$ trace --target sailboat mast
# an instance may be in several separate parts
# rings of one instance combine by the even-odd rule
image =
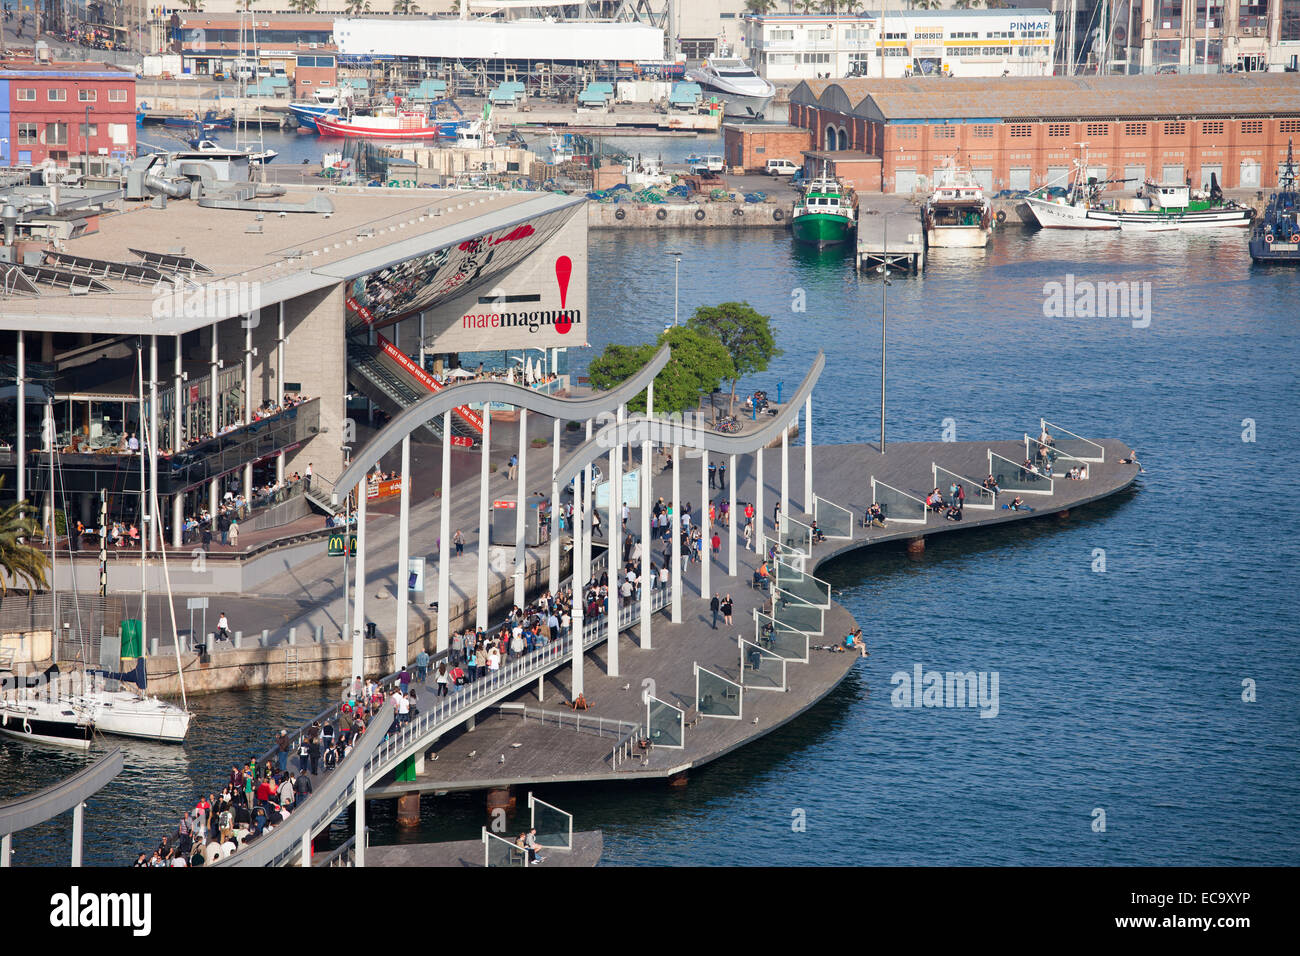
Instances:
[[[57,662],[59,649],[60,625],[57,595],[57,550],[56,546],[57,534],[57,501],[55,493],[55,477],[54,458],[57,435],[57,431],[53,415],[52,398],[47,400],[46,413],[46,431],[49,454],[49,472],[50,532],[51,594],[52,598],[51,619],[53,658]]]
[[[140,557],[141,565],[141,654],[145,654],[147,650],[147,537],[144,528],[148,492],[145,441],[144,414],[143,340],[137,338],[138,391],[138,427],[143,439],[139,442],[140,450],[140,470],[139,529],[141,549]]]

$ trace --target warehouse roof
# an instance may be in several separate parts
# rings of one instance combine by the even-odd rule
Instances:
[[[809,81],[800,84],[791,94],[791,102],[888,122],[1057,119],[1072,118],[1250,115],[1300,115],[1300,77],[1284,74],[1224,74],[1157,76],[958,78],[858,79]]]

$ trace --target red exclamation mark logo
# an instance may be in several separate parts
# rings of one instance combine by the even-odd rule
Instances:
[[[568,256],[561,256],[556,259],[555,268],[556,276],[561,298],[561,309],[566,310],[567,292],[572,270],[572,262]],[[565,316],[555,321],[555,329],[560,334],[566,334],[572,329],[572,322],[569,317]]]

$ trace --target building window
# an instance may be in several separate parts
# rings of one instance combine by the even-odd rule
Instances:
[[[1280,123],[1280,132],[1285,133],[1293,133],[1300,132],[1300,120],[1282,120]]]
[[[1167,122],[1163,124],[1163,133],[1166,135],[1183,135],[1185,132],[1185,122]]]
[[[66,89],[62,88],[51,88],[47,90],[47,100],[53,102],[59,102],[66,101]]]
[[[791,29],[777,29],[771,31],[768,38],[770,42],[778,42],[793,41],[795,32]]]
[[[1147,124],[1143,123],[1126,123],[1123,128],[1125,136],[1143,136],[1147,135]]]
[[[942,125],[944,126],[936,126],[932,128],[932,134],[937,138],[955,138],[955,128],[951,126]]]
[[[715,51],[716,41],[712,38],[685,38],[680,41],[681,53],[687,59],[691,60],[704,59],[713,55]]]
[[[1105,136],[1110,134],[1109,124],[1094,124],[1086,124],[1086,135],[1091,136]]]
[[[1013,138],[1028,138],[1032,136],[1032,127],[1029,125],[1011,125],[1007,134]]]
[[[83,122],[78,124],[78,130],[79,136],[83,139],[90,138],[98,136],[98,124],[87,124]]]
[[[17,88],[17,101],[36,101],[36,90],[33,88]]]
[[[67,145],[68,141],[68,124],[61,122],[55,122],[53,123],[47,123],[45,129],[45,139],[46,145]]]
[[[127,91],[124,89],[110,89],[108,92],[108,102],[127,102]]]
[[[797,60],[797,55],[793,53],[767,53],[767,61],[769,66],[786,65],[793,65]]]
[[[1224,123],[1221,121],[1207,121],[1202,123],[1202,134],[1209,135],[1222,135],[1224,132]]]
[[[29,122],[22,122],[18,124],[18,143],[21,145],[29,145],[38,144],[39,140],[39,131],[38,124]]]
[[[971,135],[975,138],[993,138],[995,135],[995,128],[990,125],[978,125],[973,127]]]
[[[78,100],[82,102],[93,102],[97,101],[97,91],[93,89],[78,89]]]
[[[895,138],[900,139],[916,139],[916,126],[903,126],[895,129]]]
[[[1263,124],[1262,120],[1243,120],[1241,123],[1241,132],[1244,134],[1259,134],[1263,132]]]
[[[1048,137],[1068,137],[1070,134],[1070,124],[1049,124],[1048,129]]]
[[[825,65],[830,63],[830,53],[804,53],[802,56],[802,62],[806,64],[821,64]]]

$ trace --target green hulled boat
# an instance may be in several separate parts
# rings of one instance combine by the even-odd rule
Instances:
[[[853,236],[856,226],[856,205],[852,191],[842,186],[834,178],[820,177],[810,183],[802,196],[795,203],[792,215],[792,232],[797,241],[820,247],[847,241]]]

